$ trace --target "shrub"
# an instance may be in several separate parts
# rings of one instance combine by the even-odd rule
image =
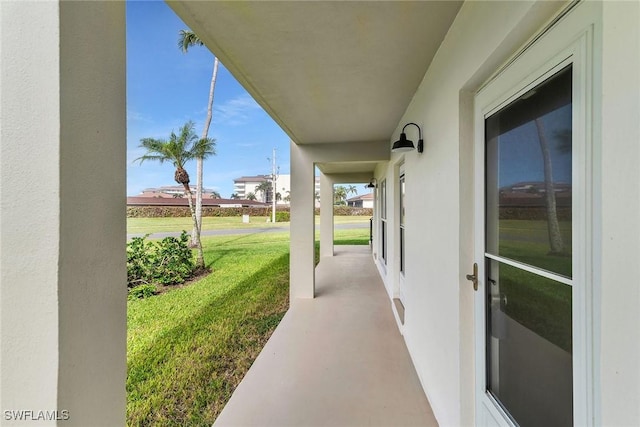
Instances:
[[[129,300],[137,299],[146,298],[150,297],[156,294],[157,292],[156,286],[152,284],[142,284],[144,285],[139,285],[129,289],[128,296]]]
[[[277,211],[275,216],[276,222],[289,222],[290,220],[290,212],[288,211]]]
[[[166,237],[156,244],[156,248],[152,253],[154,268],[154,278],[157,283],[166,285],[182,283],[192,275],[195,266],[191,250],[188,246],[189,237],[184,230],[179,239],[174,237]]]
[[[152,243],[146,240],[148,234],[143,237],[134,237],[127,244],[127,281],[128,287],[133,287],[142,284],[148,283],[149,279],[152,275],[152,263],[150,259],[150,253],[152,250]]]
[[[167,237],[157,242],[146,241],[147,236],[133,238],[127,245],[127,277],[128,287],[133,288],[154,283],[165,285],[169,285],[182,283],[192,275],[195,267],[192,252],[188,245],[189,237],[184,230],[179,238]]]

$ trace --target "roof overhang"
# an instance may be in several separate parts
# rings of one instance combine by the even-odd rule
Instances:
[[[340,2],[332,1],[222,1],[206,2],[169,0],[168,4],[203,41],[233,75],[282,128],[296,144],[389,141],[456,15],[462,1],[369,1]]]

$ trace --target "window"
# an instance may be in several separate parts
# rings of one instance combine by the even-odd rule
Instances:
[[[400,177],[399,188],[399,202],[400,234],[400,273],[404,275],[405,269],[405,203],[405,176],[403,172]]]
[[[383,180],[380,185],[380,202],[381,232],[380,236],[381,236],[380,242],[381,248],[381,257],[385,265],[387,264],[387,203],[386,184],[386,180]]]

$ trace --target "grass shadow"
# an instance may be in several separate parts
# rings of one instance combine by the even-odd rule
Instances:
[[[285,313],[288,308],[288,275],[289,253],[281,256],[226,291],[214,297],[201,308],[169,329],[157,335],[153,341],[139,350],[128,361],[127,391],[128,395],[128,425],[211,425]],[[229,256],[234,251],[229,251],[222,256]]]

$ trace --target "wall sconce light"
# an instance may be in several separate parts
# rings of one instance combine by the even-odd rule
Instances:
[[[372,178],[370,182],[367,186],[365,187],[370,189],[372,188],[376,188],[377,186],[377,182],[375,178]]]
[[[413,125],[417,127],[419,132],[419,139],[417,149],[419,153],[422,153],[424,144],[423,141],[420,128],[417,124],[413,123],[409,123],[404,126],[400,135],[400,139],[393,144],[392,148],[392,152],[405,152],[413,150],[415,147],[412,141],[407,139],[405,131],[406,127],[410,125]]]

